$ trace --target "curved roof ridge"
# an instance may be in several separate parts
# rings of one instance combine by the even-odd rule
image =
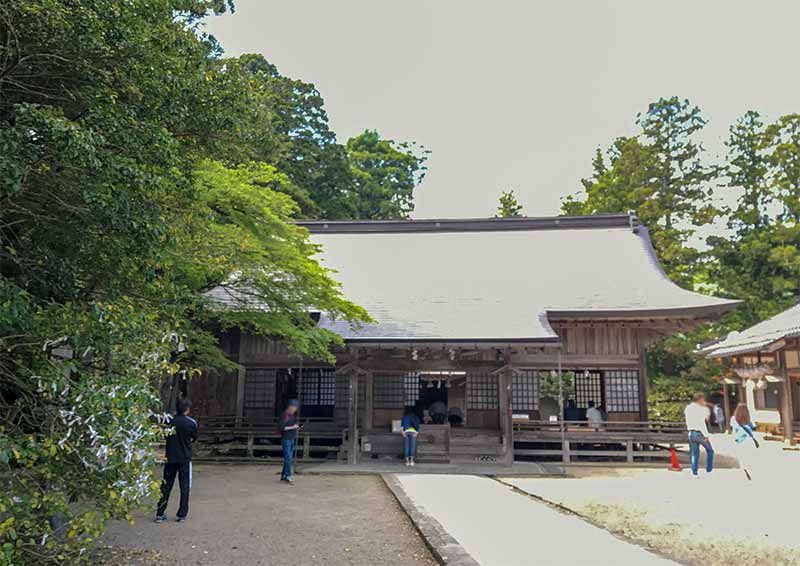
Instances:
[[[639,225],[636,215],[632,213],[603,214],[575,216],[528,217],[490,218],[434,219],[366,220],[329,220],[297,221],[297,225],[307,228],[311,233],[390,233],[413,232],[445,232],[553,230],[576,229],[594,229],[627,228],[636,231]]]

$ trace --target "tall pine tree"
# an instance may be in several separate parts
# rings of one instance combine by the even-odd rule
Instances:
[[[696,227],[710,222],[716,213],[710,202],[710,190],[707,185],[716,172],[704,162],[702,145],[695,140],[706,122],[697,106],[692,106],[688,100],[673,97],[660,99],[649,105],[648,110],[636,118],[641,131],[637,136],[617,139],[605,155],[599,149],[593,161],[593,176],[582,180],[585,194],[568,196],[562,203],[562,210],[568,214],[590,214],[634,210],[650,229],[654,246],[663,267],[673,281],[687,287],[692,286],[699,255],[698,251],[687,245]]]

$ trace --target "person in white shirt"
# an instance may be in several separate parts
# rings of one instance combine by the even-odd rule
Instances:
[[[702,392],[694,393],[692,402],[685,408],[684,412],[690,447],[691,463],[692,474],[697,478],[698,472],[698,464],[701,444],[706,452],[706,470],[709,474],[713,469],[714,451],[709,439],[708,425],[707,423],[710,416],[709,410],[705,403],[705,398]]]
[[[586,411],[586,418],[588,422],[590,427],[596,430],[600,429],[604,421],[603,415],[601,411],[595,406],[595,402],[591,399],[588,403],[588,407]]]

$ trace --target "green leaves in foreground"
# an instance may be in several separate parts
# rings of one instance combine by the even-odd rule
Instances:
[[[368,318],[364,311],[343,298],[337,285],[313,258],[317,252],[304,230],[290,223],[298,209],[291,195],[302,201],[309,192],[271,165],[255,162],[268,156],[251,148],[252,118],[274,114],[269,98],[257,94],[250,76],[219,58],[218,44],[203,34],[198,18],[226,7],[224,0],[73,0],[11,0],[0,3],[0,564],[74,564],[86,559],[107,518],[128,516],[133,507],[147,501],[155,486],[151,443],[162,437],[160,386],[176,379],[200,379],[209,371],[236,367],[217,346],[216,332],[235,324],[286,342],[296,351],[321,359],[330,359],[329,345],[339,337],[314,326],[310,310],[356,323]],[[251,295],[259,310],[218,309],[205,294],[220,284],[234,285]]]

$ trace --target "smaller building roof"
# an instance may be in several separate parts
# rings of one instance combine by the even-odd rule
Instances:
[[[740,332],[732,332],[724,339],[700,350],[708,357],[713,358],[731,357],[735,355],[761,351],[779,340],[792,337],[800,336],[800,304],[797,305]]]

